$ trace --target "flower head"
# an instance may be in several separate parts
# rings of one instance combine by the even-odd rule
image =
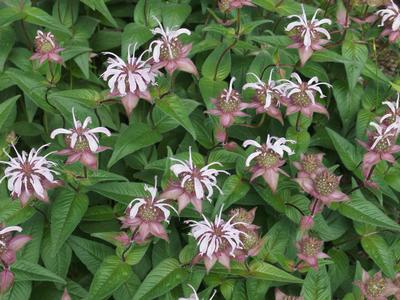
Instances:
[[[244,147],[252,146],[256,146],[256,151],[249,155],[245,163],[248,168],[252,160],[256,159],[256,162],[252,169],[252,174],[251,181],[260,176],[262,176],[273,192],[275,192],[277,187],[279,177],[279,173],[289,176],[279,168],[284,165],[285,161],[281,159],[284,155],[285,151],[289,155],[294,154],[294,151],[289,148],[285,143],[295,143],[295,141],[282,138],[275,137],[268,135],[267,138],[266,143],[261,145],[257,141],[251,140],[246,140],[243,144]]]
[[[280,88],[283,86],[277,85],[276,81],[272,80],[272,77],[273,69],[270,74],[269,79],[267,83],[263,82],[257,75],[253,73],[248,73],[256,78],[256,82],[252,83],[248,83],[243,86],[243,89],[249,89],[247,88],[255,89],[256,93],[251,104],[248,105],[249,107],[256,108],[256,114],[265,113],[283,123],[282,115],[278,108],[280,105],[280,100],[283,95],[283,90]]]
[[[323,245],[323,241],[313,237],[308,236],[304,236],[300,241],[298,241],[296,245],[297,249],[297,254],[298,258],[302,260],[308,264],[308,265],[316,270],[318,269],[318,259],[329,258],[329,256],[322,252]]]
[[[287,106],[286,114],[289,115],[294,113],[299,112],[310,118],[311,118],[314,112],[325,114],[329,116],[328,112],[325,107],[315,101],[315,96],[317,92],[321,98],[326,97],[321,90],[320,85],[325,85],[328,87],[333,87],[329,84],[324,82],[319,82],[319,79],[316,77],[311,78],[308,82],[302,80],[297,73],[292,73],[291,76],[295,81],[292,81],[284,79],[283,89],[285,90],[285,96],[282,100],[282,103]]]
[[[399,288],[394,285],[392,281],[383,277],[381,272],[377,272],[372,278],[365,270],[362,270],[362,281],[355,281],[354,284],[360,288],[362,296],[363,296],[368,300],[386,300],[390,296],[394,295],[395,293],[399,291]]]
[[[240,95],[233,87],[233,82],[236,80],[235,77],[232,77],[228,89],[224,89],[216,99],[211,99],[212,103],[216,106],[216,109],[212,109],[207,111],[206,112],[212,115],[220,116],[220,123],[222,127],[227,128],[231,126],[234,122],[235,117],[249,116],[245,113],[241,111],[249,106],[247,103],[243,103]]]
[[[232,216],[228,221],[224,221],[221,216],[222,212],[222,207],[220,213],[215,216],[214,222],[210,221],[203,215],[203,221],[193,221],[195,220],[186,221],[186,223],[190,224],[191,230],[191,234],[196,239],[199,249],[199,254],[194,258],[193,263],[195,263],[204,258],[204,262],[208,272],[217,261],[229,270],[230,266],[230,259],[235,257],[235,251],[242,248],[243,244],[241,240],[241,237],[244,233],[237,228],[238,223],[232,222],[233,218]]]
[[[73,122],[74,128],[69,129],[59,128],[52,131],[50,136],[53,140],[58,134],[66,134],[65,141],[67,148],[57,152],[61,155],[67,155],[68,157],[66,164],[71,164],[79,161],[84,165],[92,169],[97,169],[97,160],[95,154],[108,149],[107,147],[100,146],[97,134],[102,133],[108,136],[111,136],[111,132],[105,127],[98,127],[91,129],[87,126],[92,123],[91,117],[87,117],[83,123],[75,118],[74,108],[72,108]]]
[[[217,178],[218,174],[223,173],[230,175],[227,171],[210,168],[214,165],[222,166],[222,164],[218,162],[211,163],[199,169],[193,162],[192,158],[191,147],[189,147],[189,160],[180,160],[175,158],[171,158],[171,160],[177,163],[171,166],[171,170],[177,178],[177,180],[170,182],[169,186],[160,196],[169,199],[177,199],[179,211],[183,210],[189,203],[192,203],[196,210],[200,213],[202,212],[202,200],[207,199],[210,203],[214,192],[212,188],[216,188],[222,195],[222,191],[217,184]]]
[[[39,30],[38,29],[35,39],[35,53],[29,58],[32,60],[39,60],[40,65],[46,61],[52,61],[58,64],[61,64],[63,60],[61,56],[58,53],[65,49],[59,47],[55,39],[54,35],[50,32],[45,33]]]
[[[385,115],[380,118],[379,122],[385,124],[383,125],[389,126],[394,123],[400,124],[400,93],[397,93],[397,98],[395,102],[385,101],[381,104],[384,104],[388,106],[388,110],[387,110]],[[397,133],[399,133],[400,127],[399,125]]]
[[[13,236],[13,232],[21,232],[22,228],[18,226],[13,226],[5,227],[1,226],[0,233],[0,260],[4,267],[8,267],[14,263],[16,259],[16,252],[22,248],[25,244],[31,240],[30,236],[22,234]]]
[[[320,200],[323,204],[328,205],[333,202],[339,202],[349,200],[348,196],[340,191],[339,186],[341,176],[337,176],[329,172],[329,170],[324,168],[320,168],[316,173],[314,177],[297,177],[295,180],[301,187],[304,191],[312,196],[316,199]]]
[[[185,298],[181,297],[177,299],[179,300],[200,300],[196,292],[196,291],[192,285],[188,284],[188,286],[192,289],[193,293],[191,294],[189,298]],[[209,300],[212,300],[214,297],[216,293],[216,291],[215,289],[212,295],[210,299],[209,297]]]
[[[168,236],[162,224],[163,223],[169,223],[170,215],[170,210],[177,212],[174,207],[167,203],[165,203],[166,199],[158,198],[157,195],[157,178],[155,178],[155,183],[154,187],[146,185],[144,187],[145,191],[148,192],[149,196],[144,198],[136,198],[131,201],[126,210],[124,217],[120,218],[123,224],[121,228],[130,228],[131,232],[135,234],[134,240],[138,243],[144,243],[150,235],[155,236],[168,241]]]
[[[385,26],[385,28],[383,32],[382,31],[382,36],[389,36],[389,40],[391,43],[395,42],[399,37],[400,39],[400,10],[393,0],[391,0],[390,4],[384,9],[379,10],[376,14],[381,17],[381,22],[379,26]]]
[[[0,163],[8,165],[5,169],[5,175],[0,180],[0,182],[6,178],[8,178],[8,189],[11,193],[11,196],[20,200],[22,206],[25,206],[29,199],[33,197],[44,202],[49,202],[47,190],[55,187],[61,185],[61,181],[55,180],[53,174],[58,174],[57,172],[51,169],[57,164],[47,160],[47,157],[54,152],[51,152],[42,157],[39,152],[50,144],[46,144],[37,149],[32,148],[29,154],[24,151],[20,154],[13,144],[12,146],[17,156],[13,158],[5,151],[3,152],[9,157],[10,161],[0,161]]]
[[[301,154],[300,157],[300,161],[298,162],[294,162],[293,164],[298,170],[298,177],[308,177],[315,178],[319,170],[326,168],[323,166],[322,161],[324,154],[322,153],[318,153],[320,154]]]
[[[108,84],[111,94],[117,96],[122,96],[121,100],[128,116],[130,116],[133,110],[137,105],[140,97],[150,102],[152,101],[151,96],[148,90],[148,85],[154,85],[156,77],[159,73],[156,68],[151,65],[151,57],[146,60],[143,60],[143,56],[151,50],[144,51],[139,57],[135,58],[136,44],[135,44],[131,55],[131,45],[128,46],[128,52],[127,63],[118,56],[110,52],[104,52],[104,54],[111,55],[107,61],[108,65],[106,71],[101,76],[106,82],[108,79]]]
[[[218,6],[222,13],[227,13],[233,10],[234,9],[239,9],[245,6],[249,6],[252,7],[256,6],[252,3],[252,0],[219,0],[218,2]]]
[[[191,60],[187,57],[192,47],[192,44],[185,45],[179,40],[179,36],[183,34],[189,35],[191,34],[190,30],[183,28],[178,29],[165,27],[165,29],[158,19],[154,18],[160,26],[152,30],[153,35],[160,34],[161,38],[151,43],[150,48],[154,45],[152,52],[152,56],[156,64],[155,68],[165,68],[169,74],[172,74],[176,69],[193,74],[193,75],[198,76],[198,72],[196,67]]]
[[[292,15],[288,18],[296,18],[299,20],[289,23],[285,30],[293,33],[292,38],[294,42],[290,47],[299,49],[299,53],[302,65],[310,58],[314,50],[320,50],[324,48],[322,46],[326,44],[331,38],[329,32],[321,26],[325,24],[331,25],[331,20],[326,18],[319,20],[316,18],[317,14],[320,10],[318,8],[315,12],[311,20],[308,20],[303,5],[302,6],[302,15]]]

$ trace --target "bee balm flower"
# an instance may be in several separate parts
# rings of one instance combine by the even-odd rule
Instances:
[[[284,124],[280,110],[278,108],[280,105],[280,100],[283,95],[283,92],[280,85],[277,85],[276,81],[272,80],[272,75],[273,71],[271,71],[269,78],[268,83],[263,82],[257,75],[253,73],[248,73],[256,78],[257,82],[253,83],[248,83],[243,86],[243,89],[247,89],[250,88],[255,90],[257,92],[253,98],[253,102],[248,105],[248,107],[255,108],[257,114],[266,113],[273,118],[277,119],[280,123]]]
[[[226,268],[230,270],[230,260],[235,257],[235,251],[242,248],[243,244],[241,240],[241,235],[244,233],[236,228],[238,223],[232,223],[233,216],[227,221],[225,221],[221,218],[222,210],[215,217],[214,222],[210,221],[203,215],[203,221],[193,221],[195,220],[186,221],[186,223],[190,224],[191,230],[191,234],[196,239],[199,249],[199,254],[193,259],[192,263],[195,264],[203,259],[208,272],[212,268],[217,261]]]
[[[311,20],[308,20],[303,5],[302,6],[302,15],[292,15],[288,18],[296,18],[299,20],[289,23],[285,30],[292,33],[291,37],[295,44],[290,45],[289,48],[299,48],[299,57],[303,66],[312,55],[314,51],[318,50],[322,50],[324,45],[328,43],[331,37],[328,31],[320,26],[326,24],[330,25],[332,21],[326,18],[320,20],[316,19],[316,15],[321,10],[317,9],[315,12]]]
[[[16,259],[16,252],[22,248],[25,244],[31,240],[30,236],[22,234],[13,236],[13,232],[21,232],[22,228],[18,226],[14,226],[4,227],[1,226],[0,233],[0,259],[2,264],[6,267],[8,267],[14,263]]]
[[[222,13],[228,13],[234,9],[239,9],[244,7],[245,6],[255,7],[251,0],[219,0],[218,2],[218,6]]]
[[[7,165],[4,177],[0,179],[0,182],[6,178],[8,178],[8,189],[11,193],[11,198],[17,198],[20,200],[22,207],[26,205],[30,198],[36,198],[44,202],[49,202],[47,190],[55,187],[61,185],[61,181],[55,180],[53,174],[59,174],[52,169],[56,164],[46,159],[53,151],[44,156],[39,155],[39,151],[50,144],[46,144],[37,149],[32,148],[29,154],[24,151],[20,155],[13,144],[12,146],[17,156],[13,158],[4,151],[11,161],[0,161],[0,163]]]
[[[300,177],[310,177],[314,179],[316,176],[318,171],[325,168],[322,163],[322,161],[324,154],[322,153],[318,153],[320,154],[301,154],[300,157],[300,162],[293,162],[293,164],[298,170],[298,172],[297,176]]]
[[[400,12],[399,7],[395,4],[396,3],[392,0],[390,4],[384,9],[377,11],[379,12],[375,13],[381,17],[381,22],[379,26],[385,26],[385,28],[382,33],[381,35],[384,36],[388,36],[391,43],[393,43],[398,39],[400,38]]]
[[[224,89],[220,95],[215,99],[210,100],[216,107],[216,109],[212,109],[205,112],[210,113],[208,114],[219,116],[220,120],[221,127],[227,128],[231,126],[234,122],[234,118],[238,116],[247,116],[249,115],[241,111],[249,106],[247,103],[243,103],[240,95],[237,91],[233,89],[233,83],[236,79],[233,76],[228,89]]]
[[[329,116],[329,114],[325,107],[315,101],[315,97],[316,93],[319,93],[321,99],[325,97],[319,85],[326,85],[327,87],[331,87],[331,85],[327,83],[323,82],[319,82],[318,78],[316,77],[311,78],[308,82],[303,81],[297,73],[292,73],[291,77],[295,79],[296,82],[284,79],[283,89],[285,90],[285,96],[282,100],[282,103],[287,106],[286,115],[290,115],[297,112],[300,112],[306,116],[306,117],[311,118],[314,112],[320,113]]]
[[[45,33],[39,30],[38,29],[35,39],[35,53],[29,58],[32,60],[39,60],[40,65],[46,61],[52,61],[58,64],[62,64],[62,57],[58,53],[65,49],[59,47],[55,39],[54,35],[50,32]]]
[[[384,100],[383,104],[387,105],[389,109],[384,116],[383,115],[379,121],[379,122],[385,124],[383,125],[389,126],[394,123],[400,124],[400,93],[397,94],[397,99],[395,102],[385,101]],[[399,132],[400,128],[398,128]]]
[[[206,198],[210,203],[213,193],[214,186],[221,194],[222,192],[218,186],[216,176],[220,173],[230,174],[223,170],[212,169],[211,166],[216,165],[222,166],[222,164],[218,162],[211,163],[201,168],[197,168],[193,163],[192,159],[191,148],[189,148],[189,160],[185,161],[173,158],[170,159],[178,163],[172,165],[170,169],[178,179],[176,181],[172,181],[167,188],[161,195],[161,197],[169,199],[174,199],[178,201],[178,209],[180,213],[190,202],[200,214],[202,211],[202,201]]]
[[[128,53],[127,62],[123,61],[120,57],[110,52],[104,52],[104,54],[112,55],[107,60],[108,65],[106,71],[101,76],[106,82],[108,79],[108,84],[112,96],[118,96],[122,97],[121,101],[125,109],[127,115],[130,116],[133,110],[137,105],[140,97],[150,102],[153,101],[147,87],[155,84],[155,79],[158,74],[157,69],[150,65],[151,57],[145,61],[142,59],[145,54],[149,52],[149,50],[144,51],[138,58],[135,57],[136,43],[135,45],[132,54],[130,53],[131,45],[128,46]]]
[[[383,277],[381,272],[377,272],[372,278],[365,270],[362,270],[362,280],[353,282],[355,285],[360,288],[362,296],[363,296],[368,300],[385,300],[389,297],[396,294],[400,289],[394,285],[392,281]]]
[[[306,262],[308,265],[316,270],[318,269],[318,259],[328,258],[330,257],[326,254],[322,252],[323,243],[324,242],[320,240],[313,237],[305,236],[296,244],[297,250],[297,254],[298,258]]]
[[[120,218],[122,222],[122,228],[130,228],[131,232],[135,234],[134,240],[138,243],[142,243],[146,241],[149,236],[155,236],[168,241],[168,236],[162,224],[163,223],[169,223],[171,209],[177,213],[175,209],[171,205],[164,203],[167,199],[157,198],[157,178],[155,178],[155,186],[151,187],[146,184],[144,188],[150,195],[144,198],[137,198],[133,199],[126,209],[126,213],[124,217]]]
[[[92,129],[86,128],[92,121],[90,117],[88,117],[84,120],[83,124],[75,118],[74,107],[72,110],[74,128],[68,129],[60,128],[52,131],[50,136],[53,140],[58,134],[66,134],[65,142],[68,148],[57,152],[60,155],[67,155],[68,157],[66,164],[71,164],[79,161],[84,165],[92,169],[97,169],[97,160],[95,154],[110,149],[99,145],[99,140],[96,134],[102,133],[108,136],[111,136],[111,132],[105,127],[97,127]]]
[[[252,181],[261,175],[274,193],[278,185],[279,173],[289,176],[279,168],[284,165],[285,161],[281,159],[284,155],[285,151],[289,156],[295,153],[285,143],[295,143],[295,141],[282,138],[275,137],[268,135],[267,138],[266,143],[261,145],[257,141],[251,140],[246,140],[243,144],[244,147],[252,146],[256,146],[256,151],[249,155],[245,163],[248,168],[252,160],[257,160],[251,171],[253,174],[250,180]]]
[[[183,34],[189,35],[191,34],[190,30],[183,28],[178,29],[170,28],[164,28],[157,18],[155,19],[160,26],[152,30],[152,34],[161,34],[161,39],[151,42],[150,48],[155,45],[151,52],[155,63],[155,68],[165,68],[170,75],[177,69],[190,73],[198,77],[198,72],[196,67],[193,63],[187,56],[192,48],[192,44],[183,45],[178,37]]]

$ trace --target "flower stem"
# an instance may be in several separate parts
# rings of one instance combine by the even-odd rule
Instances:
[[[87,177],[88,179],[88,171],[86,166],[83,166],[83,171],[85,180]]]

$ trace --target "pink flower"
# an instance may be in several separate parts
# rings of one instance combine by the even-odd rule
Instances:
[[[330,258],[329,256],[322,252],[323,241],[313,237],[308,236],[304,236],[301,240],[297,242],[296,246],[297,250],[297,255],[299,259],[307,263],[308,265],[316,270],[318,269],[318,259]]]
[[[381,17],[381,20],[380,27],[385,26],[384,31],[380,34],[383,36],[388,36],[389,38],[389,42],[393,44],[396,40],[400,38],[400,10],[393,0],[392,0],[390,4],[384,9],[378,11],[376,14]]]
[[[167,241],[168,241],[168,236],[162,224],[163,223],[169,223],[170,213],[170,208],[178,214],[178,212],[171,205],[164,203],[167,199],[159,199],[157,196],[157,178],[155,178],[155,186],[151,187],[145,184],[144,190],[150,194],[147,198],[136,198],[131,201],[126,210],[124,217],[120,218],[122,222],[122,228],[130,228],[131,232],[135,234],[133,240],[139,243],[144,243],[148,237],[153,236],[158,237]]]
[[[397,98],[395,102],[385,101],[381,104],[384,104],[388,106],[388,109],[386,110],[386,114],[380,118],[379,122],[385,124],[383,125],[389,126],[394,123],[400,124],[400,93],[397,93]],[[398,133],[399,133],[400,127],[399,125],[397,132]]]
[[[160,196],[167,199],[173,199],[178,201],[178,209],[180,213],[190,202],[200,214],[202,211],[202,202],[206,198],[210,203],[213,195],[213,190],[214,186],[222,195],[222,190],[218,187],[216,178],[219,173],[224,173],[228,175],[230,174],[224,170],[220,170],[209,168],[214,165],[222,166],[222,164],[218,162],[211,163],[201,168],[198,168],[193,164],[191,151],[191,147],[189,147],[189,160],[184,161],[173,158],[170,159],[178,163],[173,165],[172,165],[170,169],[178,179],[175,181],[170,182],[167,188]]]
[[[349,13],[348,13],[346,8],[342,2],[338,2],[337,6],[336,17],[337,23],[343,27],[344,28],[348,28],[350,25],[350,18]]]
[[[314,220],[313,216],[309,215],[311,216],[304,216],[301,218],[300,225],[300,230],[303,232],[305,232],[311,229],[314,225]]]
[[[11,270],[7,267],[3,269],[3,270],[0,274],[0,294],[2,295],[6,293],[13,285],[14,281],[14,274],[10,271]]]
[[[207,110],[206,113],[213,115],[220,116],[220,123],[222,127],[227,128],[231,126],[234,122],[234,117],[241,117],[249,115],[241,111],[249,106],[247,103],[243,103],[240,95],[237,91],[233,89],[233,83],[236,79],[233,76],[230,82],[229,89],[224,89],[222,93],[215,99],[211,99],[211,101],[216,107],[216,109]]]
[[[0,179],[0,183],[6,178],[8,178],[8,189],[11,193],[11,198],[17,198],[20,200],[22,207],[26,205],[30,198],[35,198],[46,203],[49,201],[47,191],[62,184],[63,181],[55,180],[53,174],[59,174],[52,169],[56,164],[45,159],[54,152],[51,152],[44,156],[40,156],[39,153],[43,148],[48,146],[48,144],[42,146],[37,150],[33,148],[28,154],[24,151],[20,155],[14,145],[12,146],[17,156],[13,158],[4,151],[5,154],[9,157],[10,161],[0,161],[0,163],[8,165],[4,172],[5,176]]]
[[[61,56],[57,54],[65,49],[59,47],[55,39],[54,35],[50,32],[45,33],[39,30],[38,29],[35,39],[35,53],[29,58],[32,60],[39,60],[40,65],[46,61],[52,61],[58,64],[61,64],[63,60]]]
[[[300,157],[300,162],[293,162],[293,165],[297,168],[298,172],[297,177],[301,178],[304,177],[309,177],[313,179],[315,179],[316,175],[320,170],[325,169],[324,164],[323,166],[322,161],[324,154],[322,153],[318,153],[320,154],[301,154]]]
[[[379,163],[379,162],[383,160],[387,161],[392,164],[396,163],[395,162],[395,157],[392,155],[400,151],[400,146],[395,144],[396,139],[399,128],[399,123],[395,122],[388,126],[371,122],[370,125],[377,129],[375,133],[369,131],[367,132],[368,138],[368,142],[358,141],[358,143],[368,151],[364,154],[362,166],[363,174],[367,181],[371,176],[372,167]]]
[[[103,54],[111,55],[107,61],[108,65],[106,71],[101,76],[106,82],[108,79],[108,85],[112,96],[118,96],[122,97],[121,101],[125,109],[127,115],[129,118],[133,110],[137,105],[140,97],[152,103],[152,99],[148,89],[149,85],[154,85],[156,77],[159,73],[150,63],[152,59],[151,57],[146,60],[142,60],[142,57],[151,50],[144,51],[138,58],[135,57],[136,45],[135,43],[132,55],[130,51],[132,45],[129,45],[128,52],[127,63],[118,56],[110,52],[104,52]]]
[[[152,56],[155,63],[154,67],[158,69],[164,67],[170,75],[177,69],[186,72],[190,73],[198,77],[198,72],[196,67],[191,60],[187,57],[192,48],[192,44],[184,45],[181,42],[178,38],[181,34],[191,35],[190,30],[183,28],[177,29],[168,27],[164,28],[157,18],[154,18],[160,26],[152,30],[153,35],[160,34],[162,38],[152,42],[150,48],[155,45],[152,51]]]
[[[253,174],[250,181],[252,181],[261,175],[274,193],[278,185],[279,173],[289,176],[289,175],[279,168],[286,163],[282,159],[285,151],[289,155],[295,154],[289,147],[284,144],[289,143],[295,143],[295,141],[282,138],[272,137],[268,134],[266,143],[261,145],[257,141],[251,140],[246,140],[243,144],[244,147],[253,146],[257,147],[256,151],[249,155],[245,163],[248,168],[252,160],[255,159],[256,161],[255,165],[252,167],[251,171]]]
[[[179,300],[199,300],[199,298],[196,292],[196,291],[192,285],[188,284],[188,286],[192,289],[193,293],[191,294],[189,298],[185,298],[181,297],[177,299]],[[216,293],[216,291],[215,289],[212,295],[210,299],[209,297],[209,300],[212,300],[214,297]]]
[[[308,82],[303,82],[299,75],[296,73],[292,73],[290,77],[294,78],[297,82],[292,81],[284,79],[281,81],[285,81],[283,88],[285,91],[285,96],[282,100],[282,103],[287,106],[286,115],[290,115],[297,112],[300,112],[306,116],[306,117],[311,118],[314,112],[320,113],[329,116],[329,114],[325,107],[315,101],[315,94],[319,92],[320,98],[324,98],[325,96],[319,86],[320,85],[326,85],[327,87],[331,87],[331,85],[327,83],[318,81],[320,80],[316,77],[311,78]]]
[[[308,21],[303,4],[302,7],[302,15],[292,15],[288,18],[296,18],[299,20],[289,23],[285,30],[292,33],[291,37],[295,44],[290,45],[289,48],[298,48],[301,62],[303,66],[312,55],[314,51],[322,50],[324,45],[328,43],[331,38],[329,32],[325,29],[320,26],[326,24],[330,25],[332,21],[326,18],[320,20],[316,19],[316,15],[321,10],[317,9],[315,12],[311,20],[312,21]]]
[[[16,252],[22,248],[25,244],[31,240],[31,236],[21,234],[19,235],[13,236],[12,232],[21,232],[22,228],[18,226],[11,226],[7,227],[3,227],[0,231],[0,259],[3,266],[7,268],[15,262],[16,258]]]
[[[72,299],[69,294],[67,288],[66,289],[65,287],[64,292],[61,299],[59,300],[72,300]]]
[[[219,0],[218,2],[218,6],[222,13],[227,13],[234,9],[239,9],[245,6],[255,7],[251,0]]]
[[[328,205],[333,202],[338,202],[345,201],[349,199],[347,195],[343,193],[339,190],[339,183],[342,176],[336,176],[332,174],[326,169],[321,169],[316,172],[315,178],[307,177],[297,177],[295,180],[305,192],[309,194],[316,199],[320,200],[323,204]]]
[[[353,284],[360,288],[362,296],[363,296],[368,300],[386,300],[390,296],[396,294],[399,290],[399,288],[395,286],[391,280],[382,277],[382,273],[378,272],[372,277],[364,270],[362,270],[362,281],[355,281]]]
[[[269,77],[268,83],[263,82],[257,75],[253,73],[248,73],[256,78],[257,82],[253,83],[248,83],[243,86],[243,89],[247,89],[250,88],[255,90],[257,92],[253,98],[253,102],[248,105],[248,107],[255,108],[257,114],[266,113],[273,118],[277,119],[280,123],[284,124],[283,123],[282,115],[279,109],[280,104],[280,100],[283,95],[283,91],[276,81],[272,80],[272,76],[273,70],[272,70]]]
[[[69,129],[59,128],[52,131],[50,136],[53,140],[57,135],[62,134],[66,135],[65,141],[67,148],[56,153],[60,155],[67,155],[68,157],[66,164],[71,164],[80,161],[85,166],[91,169],[97,169],[97,159],[95,154],[110,149],[99,145],[99,140],[96,134],[102,133],[108,136],[111,136],[111,132],[105,127],[97,127],[92,129],[86,128],[92,121],[90,117],[88,117],[84,120],[83,124],[75,118],[74,107],[72,110],[74,128]]]
[[[191,234],[196,239],[199,250],[199,254],[193,259],[192,263],[195,264],[203,259],[208,273],[217,261],[226,268],[230,270],[230,262],[231,258],[235,258],[235,251],[242,248],[243,244],[240,236],[244,233],[236,228],[237,223],[232,223],[233,216],[228,221],[224,221],[221,217],[222,209],[221,207],[220,213],[215,216],[214,222],[210,221],[203,215],[203,221],[197,221],[191,220],[184,222],[190,224],[191,230]]]
[[[278,288],[276,288],[275,291],[275,300],[304,300],[304,297],[300,296],[290,296],[285,294]]]

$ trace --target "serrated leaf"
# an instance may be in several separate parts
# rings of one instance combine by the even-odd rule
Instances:
[[[302,294],[305,300],[328,300],[332,299],[330,283],[328,275],[325,266],[320,266],[318,271],[311,269],[307,274],[302,290]]]
[[[222,206],[225,211],[227,209],[236,202],[245,197],[248,192],[250,188],[250,185],[237,175],[230,175],[224,183],[222,188],[223,194],[220,194],[216,203],[213,214],[217,214],[219,210]]]
[[[65,280],[47,269],[37,264],[26,261],[22,259],[18,259],[12,266],[12,270],[15,274],[15,281],[45,281],[66,284]]]
[[[117,27],[118,27],[117,23],[111,14],[105,3],[105,0],[80,0],[94,10],[96,10],[100,12],[106,19],[107,21],[111,23],[112,26]]]
[[[24,19],[26,22],[37,25],[47,27],[53,31],[57,31],[61,33],[63,33],[71,37],[71,33],[69,29],[62,24],[55,18],[43,10],[37,7],[25,6],[24,9],[24,14],[25,12],[26,16]]]
[[[183,282],[188,275],[188,271],[182,268],[177,260],[172,258],[167,258],[157,265],[146,277],[138,289],[133,299],[134,300],[150,300],[158,297],[173,289],[176,286]]]
[[[68,190],[63,190],[55,200],[51,208],[51,237],[52,251],[57,253],[78,225],[83,217],[88,207],[89,201],[87,196],[83,194],[76,194],[75,192]]]
[[[142,183],[129,182],[129,183],[122,182],[118,183],[114,182],[112,183],[108,183],[96,184],[89,189],[109,198],[124,204],[128,204],[133,198],[142,196],[146,196],[146,192],[144,190],[144,184]]]
[[[13,97],[6,100],[0,104],[0,131],[5,127],[11,113],[15,108],[16,104],[16,102],[20,97],[20,95],[17,95]]]
[[[224,80],[229,74],[231,70],[231,55],[227,45],[223,44],[213,50],[207,58],[203,64],[201,70],[203,76],[209,79],[214,80]]]
[[[5,63],[7,58],[13,47],[15,42],[15,34],[14,30],[10,27],[8,28],[0,28],[0,43],[2,46],[0,49],[0,72],[3,72]],[[0,9],[0,13],[1,15],[1,11]]]

